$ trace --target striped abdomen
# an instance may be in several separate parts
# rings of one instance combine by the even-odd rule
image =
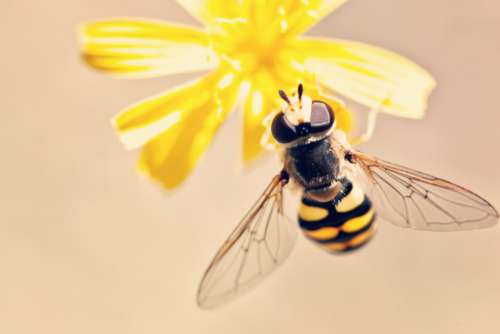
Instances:
[[[337,252],[344,252],[356,249],[362,246],[368,242],[374,233],[376,227],[374,223],[376,215],[371,202],[359,186],[346,179],[341,180],[342,189],[334,199],[326,202],[322,202],[308,198],[305,192],[299,212],[299,223],[305,235],[310,239],[316,242],[325,250]]]

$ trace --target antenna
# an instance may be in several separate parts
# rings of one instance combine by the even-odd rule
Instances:
[[[291,106],[291,103],[288,97],[284,91],[280,89],[279,92],[278,90],[280,96],[283,100],[287,102],[287,104]]]
[[[302,100],[303,91],[303,87],[302,83],[299,83],[297,91],[298,91],[298,98],[299,104],[299,108],[302,108],[302,102],[301,98]]]

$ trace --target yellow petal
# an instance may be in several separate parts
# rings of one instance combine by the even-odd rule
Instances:
[[[157,120],[157,115],[164,114],[163,118],[178,114],[177,119],[173,121],[161,132],[155,130],[151,133],[157,137],[148,142],[144,147],[138,165],[139,169],[160,183],[166,188],[171,189],[181,184],[191,172],[211,141],[216,131],[233,107],[239,90],[239,80],[231,73],[221,71],[212,74],[200,81],[183,89],[160,96],[154,100],[145,101],[143,109],[136,107],[135,111],[142,114],[141,120],[130,118],[130,121],[121,123],[122,137],[127,135],[126,129],[135,128],[141,122],[148,124],[147,115]],[[153,122],[148,128],[154,127],[158,122]]]
[[[109,20],[88,23],[83,25],[80,30],[80,40],[83,59],[90,65],[100,70],[114,74],[130,77],[151,77],[176,73],[197,71],[211,69],[217,65],[217,59],[208,45],[208,38],[205,33],[196,29],[152,20],[118,18]]]
[[[264,115],[269,107],[269,102],[264,95],[263,92],[256,88],[252,88],[245,103],[244,112],[243,143],[243,157],[245,161],[251,161],[263,153],[264,149],[261,143],[261,139],[265,133],[266,129],[264,123],[263,124]]]
[[[223,89],[226,89],[228,85],[234,85],[235,79],[234,74],[225,70],[225,68],[220,68],[210,73],[203,78],[169,90],[166,92],[144,100],[133,105],[124,110],[115,117],[112,122],[118,133],[122,142],[127,149],[133,149],[141,146],[160,134],[180,123],[185,123],[186,114],[204,104],[208,100],[213,98],[214,94],[218,94],[221,86],[226,85]]]
[[[207,85],[211,83],[215,83],[218,77],[213,74],[202,79],[180,86],[158,95],[139,102],[127,108],[117,115],[112,121],[113,125],[116,129],[124,146],[128,149],[133,149],[141,146],[182,120],[185,116],[185,112],[197,106],[210,96],[210,91],[201,90]]]
[[[427,105],[427,98],[436,84],[432,76],[419,66],[407,59],[392,52],[380,48],[357,42],[342,40],[312,39],[304,39],[297,43],[297,49],[308,50],[305,66],[310,70],[316,73],[321,83],[334,91],[365,105],[396,116],[411,118],[423,118]]]
[[[279,98],[277,93],[280,88],[274,81],[272,77],[266,72],[259,72],[254,76],[250,87],[250,91],[247,98],[244,109],[243,146],[243,156],[245,163],[253,160],[262,154],[265,150],[262,142],[267,132],[269,124],[265,123],[266,118],[273,114],[279,107]]]

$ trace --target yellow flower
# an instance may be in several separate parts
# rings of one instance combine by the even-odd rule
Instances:
[[[153,77],[183,72],[210,71],[199,79],[140,102],[126,109],[116,116],[113,123],[124,145],[129,149],[143,147],[138,167],[167,188],[175,188],[186,179],[210,143],[218,128],[240,99],[244,98],[243,158],[248,161],[262,153],[261,139],[265,132],[264,120],[279,104],[277,89],[292,90],[301,81],[311,97],[326,99],[317,88],[322,86],[370,107],[380,107],[381,111],[402,117],[419,118],[423,116],[428,95],[435,85],[433,78],[425,71],[410,61],[391,52],[362,43],[335,39],[300,37],[302,33],[346,0],[238,0],[177,0],[180,4],[205,25],[205,30],[158,21],[122,18],[84,24],[81,31],[82,54],[86,62],[97,69],[116,75],[133,78]],[[347,131],[351,128],[351,114],[340,104],[330,101],[335,106],[338,126]]]

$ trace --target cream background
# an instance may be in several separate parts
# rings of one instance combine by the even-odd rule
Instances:
[[[500,229],[444,234],[406,231],[384,224],[373,242],[363,251],[351,256],[337,257],[327,255],[302,238],[289,261],[256,291],[215,312],[200,311],[193,302],[197,283],[214,251],[277,168],[271,158],[246,171],[241,167],[239,152],[240,123],[235,115],[225,125],[189,182],[173,195],[166,195],[155,185],[137,176],[133,168],[137,154],[123,151],[108,122],[120,108],[186,80],[191,75],[136,81],[119,81],[90,70],[79,62],[74,30],[78,22],[111,16],[140,16],[196,24],[173,0],[45,1],[3,0],[0,15],[1,66],[0,83],[0,169],[0,333],[272,333],[276,332],[301,333],[499,333]],[[350,38],[383,46],[407,55],[430,70],[440,83],[430,101],[428,116],[421,122],[384,117],[379,121],[374,140],[363,147],[365,151],[455,180],[476,190],[500,207],[498,80],[500,76],[500,6],[496,1],[432,0],[353,0],[311,30],[312,34]]]

